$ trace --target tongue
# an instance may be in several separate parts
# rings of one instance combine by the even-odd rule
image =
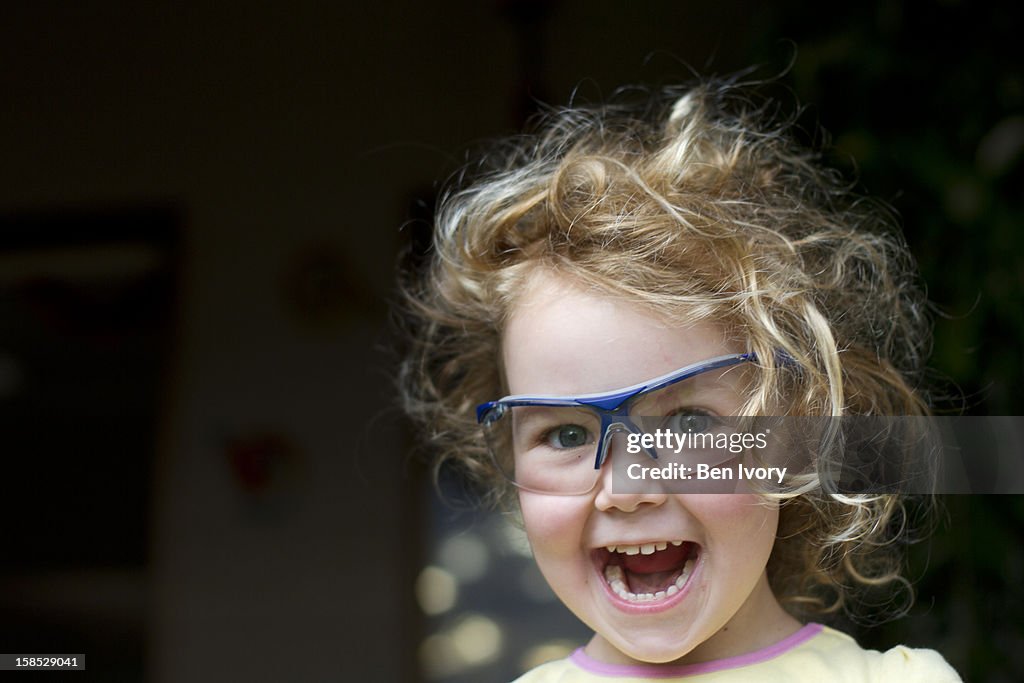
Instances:
[[[649,574],[681,569],[689,553],[688,543],[678,546],[669,545],[666,550],[656,552],[650,555],[627,555],[622,557],[621,564],[626,571],[635,574]]]
[[[647,574],[637,574],[626,571],[625,575],[629,590],[634,593],[641,594],[647,593],[654,594],[666,590],[672,585],[679,573],[676,569],[671,571],[659,572]]]
[[[656,593],[667,589],[674,581],[679,574],[689,554],[689,544],[684,544],[680,546],[670,546],[665,550],[656,552],[650,555],[635,555],[622,557],[622,565],[629,588],[633,593]]]

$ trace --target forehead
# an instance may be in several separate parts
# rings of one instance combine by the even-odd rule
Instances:
[[[743,350],[728,342],[725,327],[706,321],[684,324],[667,321],[639,303],[592,289],[564,275],[539,269],[530,275],[512,308],[503,336],[503,361],[510,393],[568,395],[609,391],[654,378],[689,364]]]

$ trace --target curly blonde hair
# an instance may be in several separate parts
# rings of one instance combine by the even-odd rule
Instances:
[[[429,270],[404,288],[412,348],[400,372],[405,408],[422,426],[439,455],[436,463],[454,462],[494,500],[506,499],[511,487],[491,463],[475,419],[474,406],[504,394],[499,360],[503,329],[527,278],[540,267],[552,270],[612,296],[623,297],[679,324],[709,319],[723,324],[739,344],[756,353],[762,367],[744,414],[755,415],[782,404],[790,415],[926,415],[929,409],[918,388],[930,330],[912,262],[889,210],[853,193],[837,172],[822,165],[818,154],[794,141],[791,122],[781,120],[770,100],[755,101],[746,89],[727,82],[707,82],[686,90],[665,90],[638,107],[618,104],[553,110],[541,119],[536,133],[511,140],[487,156],[470,182],[445,194],[438,210]],[[805,616],[841,610],[866,586],[909,586],[900,572],[905,510],[897,495],[830,495],[817,489],[780,501],[780,530],[769,564],[769,577],[776,594],[792,613]],[[799,371],[782,368],[780,350]]]

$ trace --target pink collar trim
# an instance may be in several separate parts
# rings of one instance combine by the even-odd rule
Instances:
[[[822,624],[810,623],[786,638],[772,645],[756,651],[719,660],[700,663],[668,666],[645,664],[631,665],[613,664],[597,661],[585,653],[582,647],[573,652],[569,659],[583,670],[604,676],[619,677],[632,677],[654,679],[691,676],[747,666],[767,661],[791,650],[821,632],[823,628]]]

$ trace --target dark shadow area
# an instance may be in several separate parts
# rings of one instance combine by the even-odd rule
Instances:
[[[0,416],[5,472],[0,500],[6,549],[0,562],[0,641],[9,652],[36,652],[43,643],[56,652],[89,653],[93,676],[141,678],[144,670],[145,630],[148,615],[150,484],[175,313],[180,219],[176,210],[155,208],[13,214],[0,217],[0,340]]]

